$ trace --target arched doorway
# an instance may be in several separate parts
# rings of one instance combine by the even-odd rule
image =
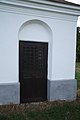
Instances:
[[[32,102],[38,101],[42,101],[47,100],[47,87],[48,65],[48,51],[49,33],[48,27],[44,22],[37,20],[32,20],[23,24],[20,29],[19,34],[19,72],[20,90],[20,99],[21,103]]]

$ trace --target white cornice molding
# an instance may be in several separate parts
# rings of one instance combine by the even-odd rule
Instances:
[[[80,7],[79,6],[75,6],[64,4],[58,3],[52,2],[54,3],[44,0],[29,0],[25,1],[17,0],[0,0],[0,4],[2,5],[6,5],[19,7],[23,8],[21,7],[26,8],[35,9],[51,12],[55,12],[64,14],[68,14],[73,15],[80,16]]]

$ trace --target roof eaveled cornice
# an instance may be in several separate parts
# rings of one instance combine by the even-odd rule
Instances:
[[[41,10],[55,12],[67,14],[76,15],[76,16],[80,16],[80,5],[76,5],[73,3],[72,2],[72,6],[68,1],[67,3],[69,3],[70,4],[64,4],[63,5],[63,0],[0,0],[0,3],[3,4],[11,6],[9,5],[19,7],[23,8],[21,7],[25,8],[29,8]],[[67,2],[65,0],[65,3]]]

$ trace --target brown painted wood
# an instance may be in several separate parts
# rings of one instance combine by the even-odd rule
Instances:
[[[48,43],[41,42],[37,42],[23,41],[19,41],[19,73],[20,87],[21,87],[20,89],[21,103],[31,102],[38,101],[42,101],[47,99],[47,61],[48,57],[47,59],[48,53]]]

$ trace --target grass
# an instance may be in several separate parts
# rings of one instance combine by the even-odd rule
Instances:
[[[80,100],[76,100],[78,101],[68,102],[63,101],[61,102],[62,101],[54,102],[47,102],[47,101],[42,103],[36,104],[32,104],[16,105],[0,106],[0,110],[2,106],[3,108],[0,113],[0,120],[80,120]]]
[[[64,103],[66,104],[60,105],[60,104],[56,106],[52,106],[52,108],[51,109],[39,112],[30,112],[28,116],[29,116],[30,120],[41,120],[39,119],[46,120],[80,120],[80,104],[77,104],[73,106],[73,104],[68,103]]]
[[[25,116],[18,114],[10,115],[0,114],[0,120],[26,120],[25,117]]]
[[[76,66],[76,79],[79,80],[80,80],[80,63],[77,63]]]
[[[77,100],[70,102],[60,101],[50,102],[46,101],[41,103],[30,104],[26,103],[28,104],[14,105],[15,104],[10,105],[6,105],[0,106],[0,120],[80,120],[80,99],[77,99]],[[77,63],[76,66],[76,78],[78,82],[78,89],[80,89],[80,63]]]
[[[78,85],[78,89],[80,89],[80,63],[77,63],[76,66],[76,77]]]

